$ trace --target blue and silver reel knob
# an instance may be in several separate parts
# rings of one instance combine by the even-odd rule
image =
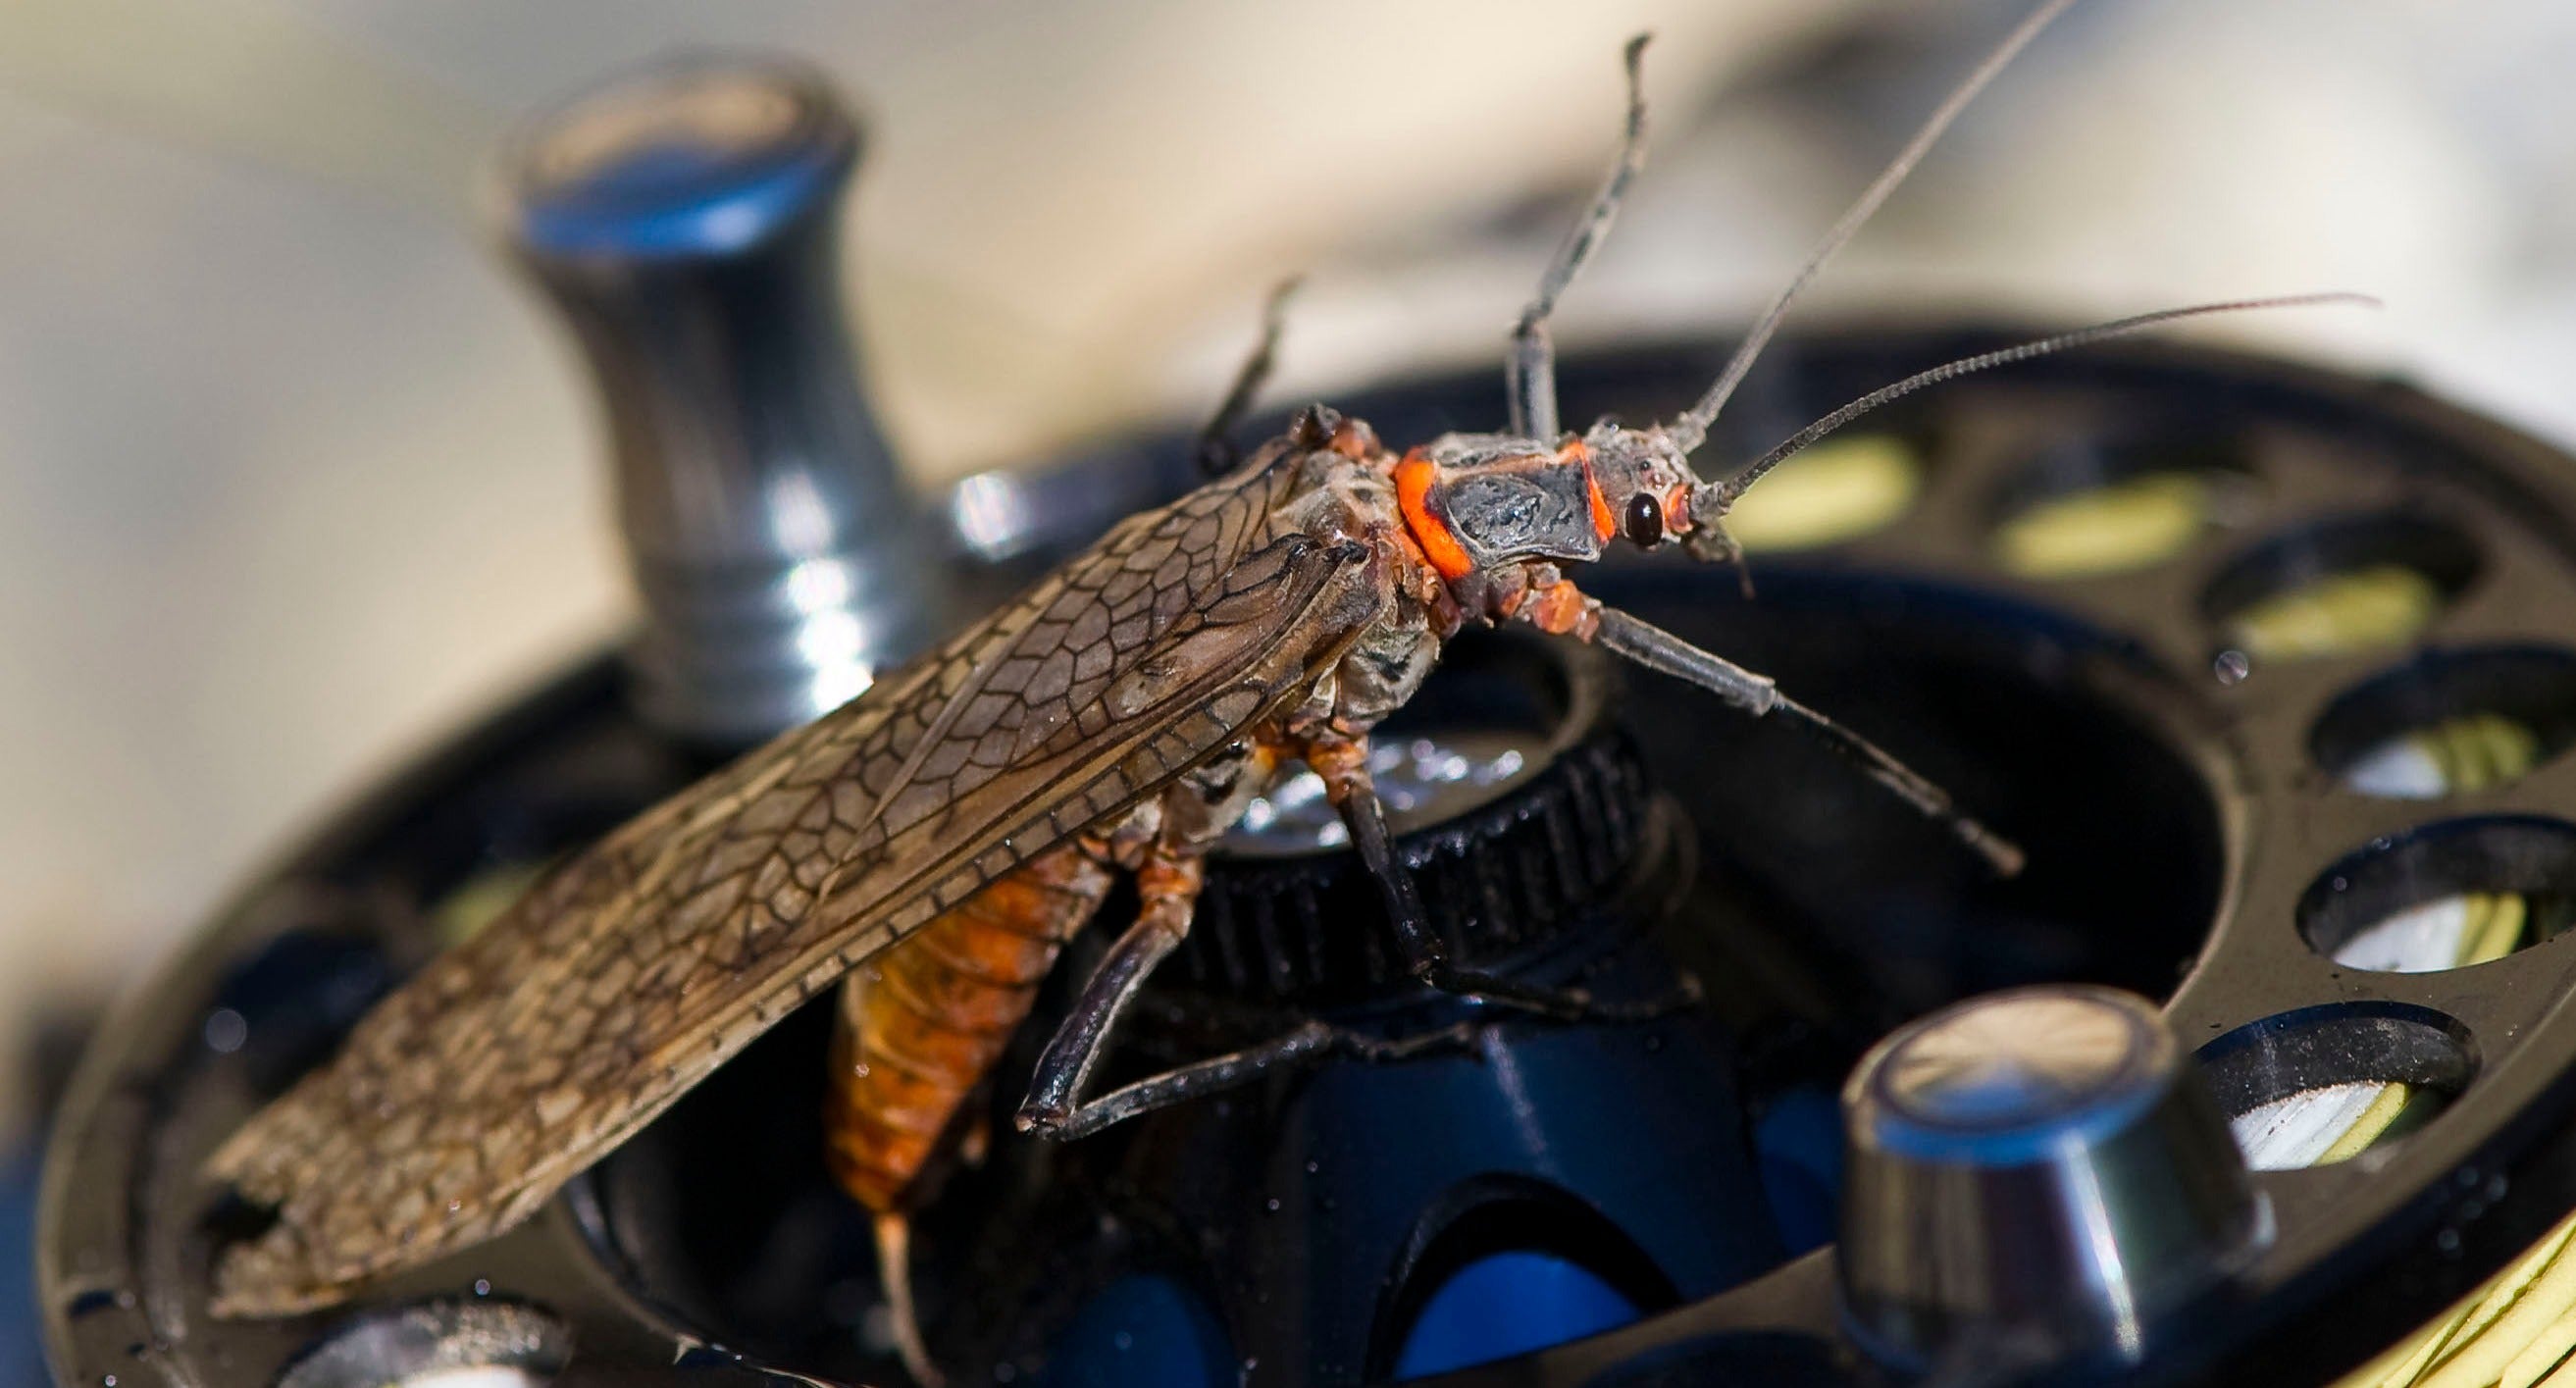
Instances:
[[[1928,1366],[1965,1354],[1981,1360],[2139,1354],[2158,1317],[2211,1288],[2265,1230],[2260,1207],[2227,1124],[2155,1005],[2131,993],[2087,985],[2043,985],[1976,997],[1916,1020],[1883,1040],[1857,1066],[1844,1090],[1848,1171],[1839,1254],[1843,1296],[1856,1329],[1890,1359]]]

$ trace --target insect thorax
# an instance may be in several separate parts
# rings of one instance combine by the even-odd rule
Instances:
[[[1594,489],[1588,470],[1557,449],[1534,440],[1489,434],[1449,434],[1418,450],[1435,468],[1432,502],[1443,524],[1478,569],[1535,559],[1589,562],[1600,556],[1603,538],[1593,505]]]
[[[1394,459],[1381,449],[1345,447],[1316,448],[1295,462],[1300,472],[1291,494],[1273,511],[1270,528],[1274,535],[1300,534],[1317,538],[1358,540],[1378,551],[1377,564],[1393,579],[1381,610],[1355,637],[1300,712],[1328,716],[1346,730],[1363,733],[1412,697],[1437,661],[1440,643],[1428,601],[1441,579],[1421,570],[1404,545],[1405,523],[1390,476]],[[1357,435],[1374,441],[1362,425]]]

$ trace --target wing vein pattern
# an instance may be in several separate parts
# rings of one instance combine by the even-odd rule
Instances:
[[[207,1173],[280,1210],[276,1225],[229,1252],[217,1275],[218,1311],[276,1315],[341,1299],[354,1282],[459,1249],[509,1227],[795,1005],[977,888],[1142,798],[1174,774],[1228,744],[1313,676],[1278,639],[1328,594],[1351,555],[1302,536],[1270,540],[1266,527],[1295,469],[1268,451],[1230,477],[1130,520],[1014,602],[837,711],[779,738],[635,820],[554,872],[476,937],[434,960],[358,1024],[337,1056],[256,1116],[209,1160]]]

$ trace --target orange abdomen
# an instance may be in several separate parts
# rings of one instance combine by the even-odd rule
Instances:
[[[907,1210],[931,1161],[954,1136],[960,1107],[975,1092],[1034,1003],[1036,991],[1064,944],[1093,914],[1111,883],[1110,873],[1075,847],[1068,846],[1020,866],[852,972],[843,985],[825,1119],[828,1162],[846,1191],[874,1212]]]

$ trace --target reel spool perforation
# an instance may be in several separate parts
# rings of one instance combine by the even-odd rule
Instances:
[[[2390,974],[2345,968],[2311,947],[2296,924],[2296,907],[2318,874],[2356,846],[2457,815],[2522,813],[2561,816],[2576,804],[2576,766],[2550,755],[2509,783],[2413,802],[2374,798],[2346,788],[2310,754],[2310,733],[2338,700],[2401,667],[2425,646],[2559,646],[2545,614],[2576,609],[2576,571],[2549,512],[2513,509],[2525,479],[2449,478],[2468,495],[2444,494],[2432,468],[2458,462],[2437,449],[2410,455],[2403,445],[2416,420],[2364,429],[2312,418],[2314,401],[2283,416],[2249,408],[2254,503],[2225,524],[2204,526],[2181,550],[2134,572],[2048,581],[2001,572],[1961,526],[1973,488],[2007,486],[2014,464],[2009,429],[1969,442],[1945,422],[1934,424],[1943,442],[1913,509],[1897,524],[1832,551],[1828,562],[1853,568],[1971,565],[1990,570],[1979,581],[2071,611],[2135,637],[2186,678],[2207,672],[2216,641],[2210,592],[2267,549],[2295,549],[2312,527],[2396,516],[2454,532],[2469,553],[2433,556],[2441,599],[2421,629],[2405,642],[2259,666],[2238,688],[2202,687],[2243,760],[2242,788],[2253,824],[2237,840],[2229,906],[2167,1010],[2189,1045],[2316,1007],[2422,1007],[2444,1015],[2479,1056],[2472,1076],[2444,1114],[2363,1162],[2257,1177],[2278,1196],[2285,1225],[2332,1217],[2344,1229],[2392,1215],[2466,1162],[2499,1127],[2463,1111],[2485,1100],[2509,1113],[2534,1093],[2533,1077],[2568,1047],[2567,1020],[2533,1004],[2576,986],[2576,970],[2561,962],[2576,945],[2554,939],[2448,973]],[[1798,1264],[1763,1279],[1761,1300],[1830,1297],[1829,1280]],[[2304,1228],[2286,1228],[2271,1260],[2288,1270],[2336,1246]],[[1717,1300],[1757,1300],[1752,1287]]]

